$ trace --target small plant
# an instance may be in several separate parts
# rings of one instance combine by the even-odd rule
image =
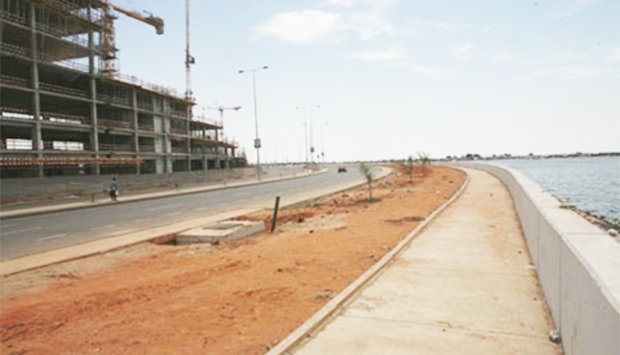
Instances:
[[[360,167],[360,171],[361,173],[365,178],[367,182],[368,186],[369,195],[368,202],[372,202],[373,198],[372,197],[372,183],[374,179],[374,174],[373,176],[372,168],[367,165],[361,162]]]
[[[409,183],[412,183],[413,181],[413,172],[414,160],[412,156],[410,155],[407,159],[406,163],[404,164],[404,168],[407,173],[409,176]]]
[[[418,155],[418,161],[420,162],[423,175],[423,176],[427,176],[428,175],[429,167],[431,163],[431,161],[428,154],[424,152],[419,152]]]

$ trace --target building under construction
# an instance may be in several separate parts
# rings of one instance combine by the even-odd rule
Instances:
[[[102,0],[0,0],[0,136],[0,164],[2,178],[84,174],[155,174],[225,168],[245,165],[245,156],[239,154],[237,144],[222,138],[222,122],[210,122],[191,113],[195,103],[189,92],[182,96],[171,90],[119,74],[115,69],[116,51],[114,44],[114,19],[119,12],[155,27],[160,34],[164,23],[159,18],[128,11]]]

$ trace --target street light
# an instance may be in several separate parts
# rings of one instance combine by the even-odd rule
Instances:
[[[325,163],[324,156],[325,155],[324,150],[324,139],[323,130],[324,126],[328,125],[328,122],[324,121],[323,120],[321,127],[321,151],[320,155],[322,160],[323,165]]]
[[[255,124],[255,136],[254,147],[256,148],[257,158],[257,178],[260,182],[261,179],[260,164],[260,157],[259,150],[261,146],[261,142],[259,137],[258,130],[257,106],[256,93],[255,72],[260,70],[264,70],[268,69],[268,66],[263,66],[258,68],[243,70],[239,70],[238,73],[241,74],[251,72],[252,76],[253,90],[254,108]]]
[[[313,154],[315,150],[314,146],[313,133],[313,117],[312,110],[316,108],[317,109],[322,107],[319,104],[314,106],[297,106],[296,109],[304,109],[304,129],[306,136],[306,147],[305,145],[306,153],[306,164],[308,164],[308,142],[307,125],[308,109],[310,112],[310,148],[309,146],[311,160],[314,162],[314,156]]]

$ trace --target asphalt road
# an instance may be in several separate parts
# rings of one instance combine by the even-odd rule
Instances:
[[[360,175],[354,167],[350,167],[348,173],[338,174],[335,167],[330,167],[328,173],[284,181],[177,196],[76,210],[56,212],[33,216],[16,218],[0,221],[0,260],[5,261],[16,257],[38,253],[72,245],[168,224],[173,222],[240,209],[259,203],[273,201],[278,194],[285,203],[288,195],[334,186],[360,179]]]

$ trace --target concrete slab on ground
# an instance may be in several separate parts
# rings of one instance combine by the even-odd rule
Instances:
[[[196,228],[180,233],[176,238],[176,244],[216,243],[242,239],[264,232],[265,229],[263,221],[235,221],[230,220],[226,221],[221,221]]]

